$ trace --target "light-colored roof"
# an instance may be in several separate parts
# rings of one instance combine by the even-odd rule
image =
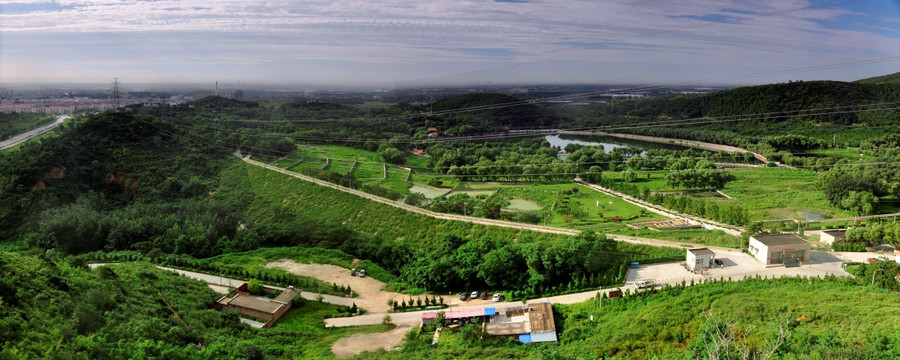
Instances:
[[[282,303],[264,300],[258,297],[250,296],[237,295],[229,299],[223,299],[225,300],[224,304],[235,306],[258,311],[273,314],[282,307],[286,305]]]
[[[453,311],[446,312],[443,318],[449,320],[452,319],[464,318],[479,317],[484,316],[484,308],[474,308],[472,309],[468,309]]]
[[[715,255],[715,253],[707,248],[695,248],[693,249],[688,249],[688,251],[696,255]]]
[[[756,235],[752,237],[764,245],[769,246],[798,245],[809,245],[809,242],[793,234],[777,234],[775,235]]]
[[[845,236],[846,232],[846,230],[825,230],[827,231],[822,231],[822,233],[827,234],[833,236]]]
[[[503,323],[488,323],[485,327],[485,331],[490,335],[515,335],[531,333],[526,322],[505,322]]]

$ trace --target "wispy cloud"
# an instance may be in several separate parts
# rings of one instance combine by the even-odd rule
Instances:
[[[185,59],[211,59],[207,66],[215,70],[217,61],[231,60],[253,72],[250,67],[305,62],[317,64],[319,71],[353,73],[353,69],[322,66],[321,61],[344,65],[356,63],[380,64],[397,69],[415,64],[423,72],[442,71],[447,68],[472,68],[559,61],[610,62],[635,62],[682,65],[731,65],[741,67],[788,66],[801,62],[843,61],[900,54],[900,39],[885,26],[856,26],[844,20],[885,16],[835,7],[819,6],[804,0],[723,1],[713,0],[632,1],[626,2],[567,0],[550,1],[520,1],[435,0],[426,2],[402,0],[364,1],[334,0],[275,1],[193,0],[55,0],[0,0],[0,31],[7,43],[0,47],[2,78],[14,77],[9,68],[29,68],[27,64],[6,64],[38,59],[55,51],[85,51],[75,56],[83,61],[113,58],[124,64],[139,64],[141,59],[172,64],[175,70],[199,66]],[[32,65],[52,68],[51,60],[39,60]]]

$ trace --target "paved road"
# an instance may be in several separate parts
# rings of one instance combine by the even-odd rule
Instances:
[[[70,117],[68,115],[64,115],[58,117],[54,123],[42,126],[24,133],[15,136],[9,139],[0,142],[0,151],[17,145],[32,138],[48,132],[61,124]]]
[[[626,275],[626,283],[620,286],[557,296],[529,299],[528,304],[548,301],[554,304],[575,304],[593,299],[599,294],[603,294],[616,289],[636,291],[635,282],[639,280],[653,280],[657,286],[680,284],[683,280],[689,287],[693,279],[694,284],[699,284],[703,281],[716,281],[720,279],[729,279],[737,281],[758,276],[770,278],[789,276],[823,277],[828,275],[851,276],[841,268],[842,258],[849,261],[853,259],[857,261],[880,255],[876,253],[856,253],[812,251],[810,262],[799,267],[787,268],[780,266],[767,267],[749,255],[732,249],[722,249],[722,251],[714,250],[717,258],[725,262],[725,268],[712,268],[701,274],[691,273],[678,263],[671,263],[644,265],[637,269],[630,269]],[[367,314],[357,317],[325,319],[325,327],[331,327],[370,325],[382,323],[384,314]],[[390,314],[392,322],[398,325],[416,325],[426,311]],[[462,305],[454,306],[444,311],[473,308],[495,307],[499,309],[514,306],[521,306],[522,302],[505,302],[472,306]]]
[[[462,221],[477,224],[529,230],[539,232],[569,235],[578,235],[581,230],[527,224],[498,220],[442,213],[432,211],[409,205],[338,185],[322,180],[300,174],[250,159],[248,155],[242,159],[249,164],[261,167],[316,184],[352,194],[374,201],[416,213],[441,219]],[[696,244],[660,240],[627,236],[608,234],[607,237],[620,241],[648,245],[666,247],[696,247]]]

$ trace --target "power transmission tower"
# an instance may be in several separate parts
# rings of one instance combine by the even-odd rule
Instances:
[[[118,78],[114,78],[114,81],[112,85],[112,91],[111,95],[114,100],[115,108],[119,108],[120,104],[120,100],[121,96],[119,86]]]

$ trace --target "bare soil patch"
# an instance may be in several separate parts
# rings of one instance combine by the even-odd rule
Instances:
[[[333,265],[319,264],[301,264],[288,259],[283,260],[266,264],[266,268],[281,268],[294,274],[311,277],[330,283],[335,283],[339,285],[348,286],[360,295],[353,300],[358,306],[365,309],[370,313],[385,313],[389,310],[388,299],[399,301],[410,297],[398,293],[383,291],[384,283],[370,277],[351,276],[349,269]]]
[[[401,344],[405,335],[411,328],[411,326],[401,326],[385,332],[366,334],[358,334],[343,338],[335,342],[332,346],[332,351],[337,358],[345,358],[360,354],[365,351],[375,351],[382,348],[388,350],[395,348]]]

